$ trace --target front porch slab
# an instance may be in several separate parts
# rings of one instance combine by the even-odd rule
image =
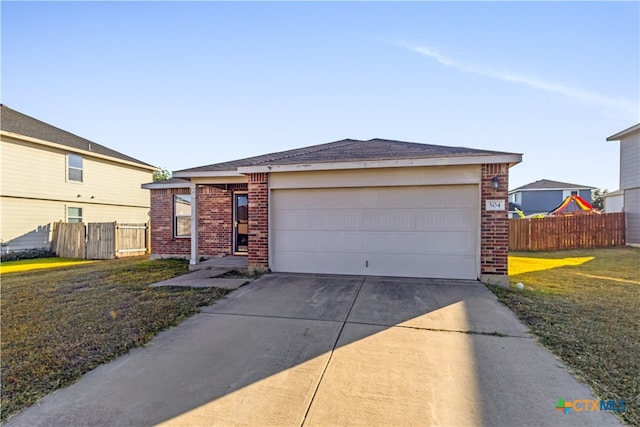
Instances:
[[[236,289],[245,284],[250,282],[253,278],[220,278],[219,276],[224,274],[232,270],[231,268],[219,268],[205,267],[205,268],[183,275],[150,285],[152,287],[185,287],[200,288],[213,287],[227,289]]]
[[[248,268],[248,260],[247,256],[237,256],[229,255],[231,256],[217,257],[213,257],[205,260],[197,264],[190,265],[189,268],[190,270],[195,271],[210,268]]]

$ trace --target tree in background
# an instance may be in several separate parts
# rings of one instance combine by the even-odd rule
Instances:
[[[602,211],[603,209],[604,211],[604,197],[608,194],[608,190],[606,189],[603,190],[599,189],[595,189],[593,190],[592,191],[592,206],[597,209]]]
[[[153,174],[153,181],[159,181],[166,180],[171,178],[171,172],[169,171],[165,168],[160,168],[160,170],[158,171],[154,171]]]

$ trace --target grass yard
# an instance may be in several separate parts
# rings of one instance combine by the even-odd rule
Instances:
[[[78,264],[54,269],[8,273],[3,271],[1,283],[2,297],[0,301],[2,334],[0,343],[2,380],[1,391],[0,421],[6,420],[8,416],[32,404],[48,393],[72,383],[89,370],[127,352],[130,348],[147,343],[155,334],[198,312],[201,306],[211,304],[228,291],[212,288],[149,288],[149,284],[167,279],[188,272],[188,263],[182,260],[164,260],[150,261],[145,257]]]
[[[0,274],[19,272],[23,272],[41,269],[45,269],[63,267],[96,262],[91,260],[63,258],[38,258],[36,259],[29,259],[5,262],[0,263]]]
[[[600,249],[547,252],[517,253],[511,252],[509,258],[510,281],[512,285],[521,281],[525,286],[524,291],[491,287],[501,301],[511,308],[531,329],[542,343],[567,364],[577,376],[590,385],[600,399],[625,400],[627,409],[619,415],[628,425],[640,425],[640,249],[633,248]],[[585,396],[557,396],[568,400],[581,399]]]

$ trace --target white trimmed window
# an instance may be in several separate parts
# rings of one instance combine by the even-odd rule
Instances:
[[[577,190],[563,190],[563,194],[562,196],[563,200],[570,196],[574,195],[577,196],[579,195],[579,191]]]
[[[174,237],[191,237],[191,195],[176,195],[174,198]]]
[[[70,223],[80,223],[83,221],[82,214],[82,208],[72,207],[68,207],[67,210],[67,222]]]
[[[82,156],[74,154],[67,154],[67,181],[83,182],[83,160]]]

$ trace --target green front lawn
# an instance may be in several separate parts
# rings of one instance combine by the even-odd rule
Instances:
[[[96,262],[92,260],[79,259],[59,258],[55,257],[53,258],[43,258],[27,259],[3,262],[0,265],[0,274],[31,271],[33,270],[55,268]]]
[[[7,273],[2,275],[0,308],[1,312],[1,393],[0,420],[6,420],[8,416],[32,404],[48,393],[72,383],[89,370],[126,352],[133,347],[143,345],[159,332],[198,312],[201,306],[211,304],[228,291],[212,288],[149,288],[149,284],[167,279],[188,272],[188,263],[182,260],[167,260],[149,261],[144,257],[79,264],[48,270]]]
[[[524,291],[491,287],[501,301],[511,308],[532,331],[540,341],[566,363],[576,375],[591,386],[600,399],[626,400],[627,410],[620,415],[628,425],[640,425],[640,248],[613,248],[606,249],[560,251],[554,252],[510,253],[509,268],[511,285],[521,282],[526,286]],[[583,396],[564,396],[565,399],[579,399]]]

